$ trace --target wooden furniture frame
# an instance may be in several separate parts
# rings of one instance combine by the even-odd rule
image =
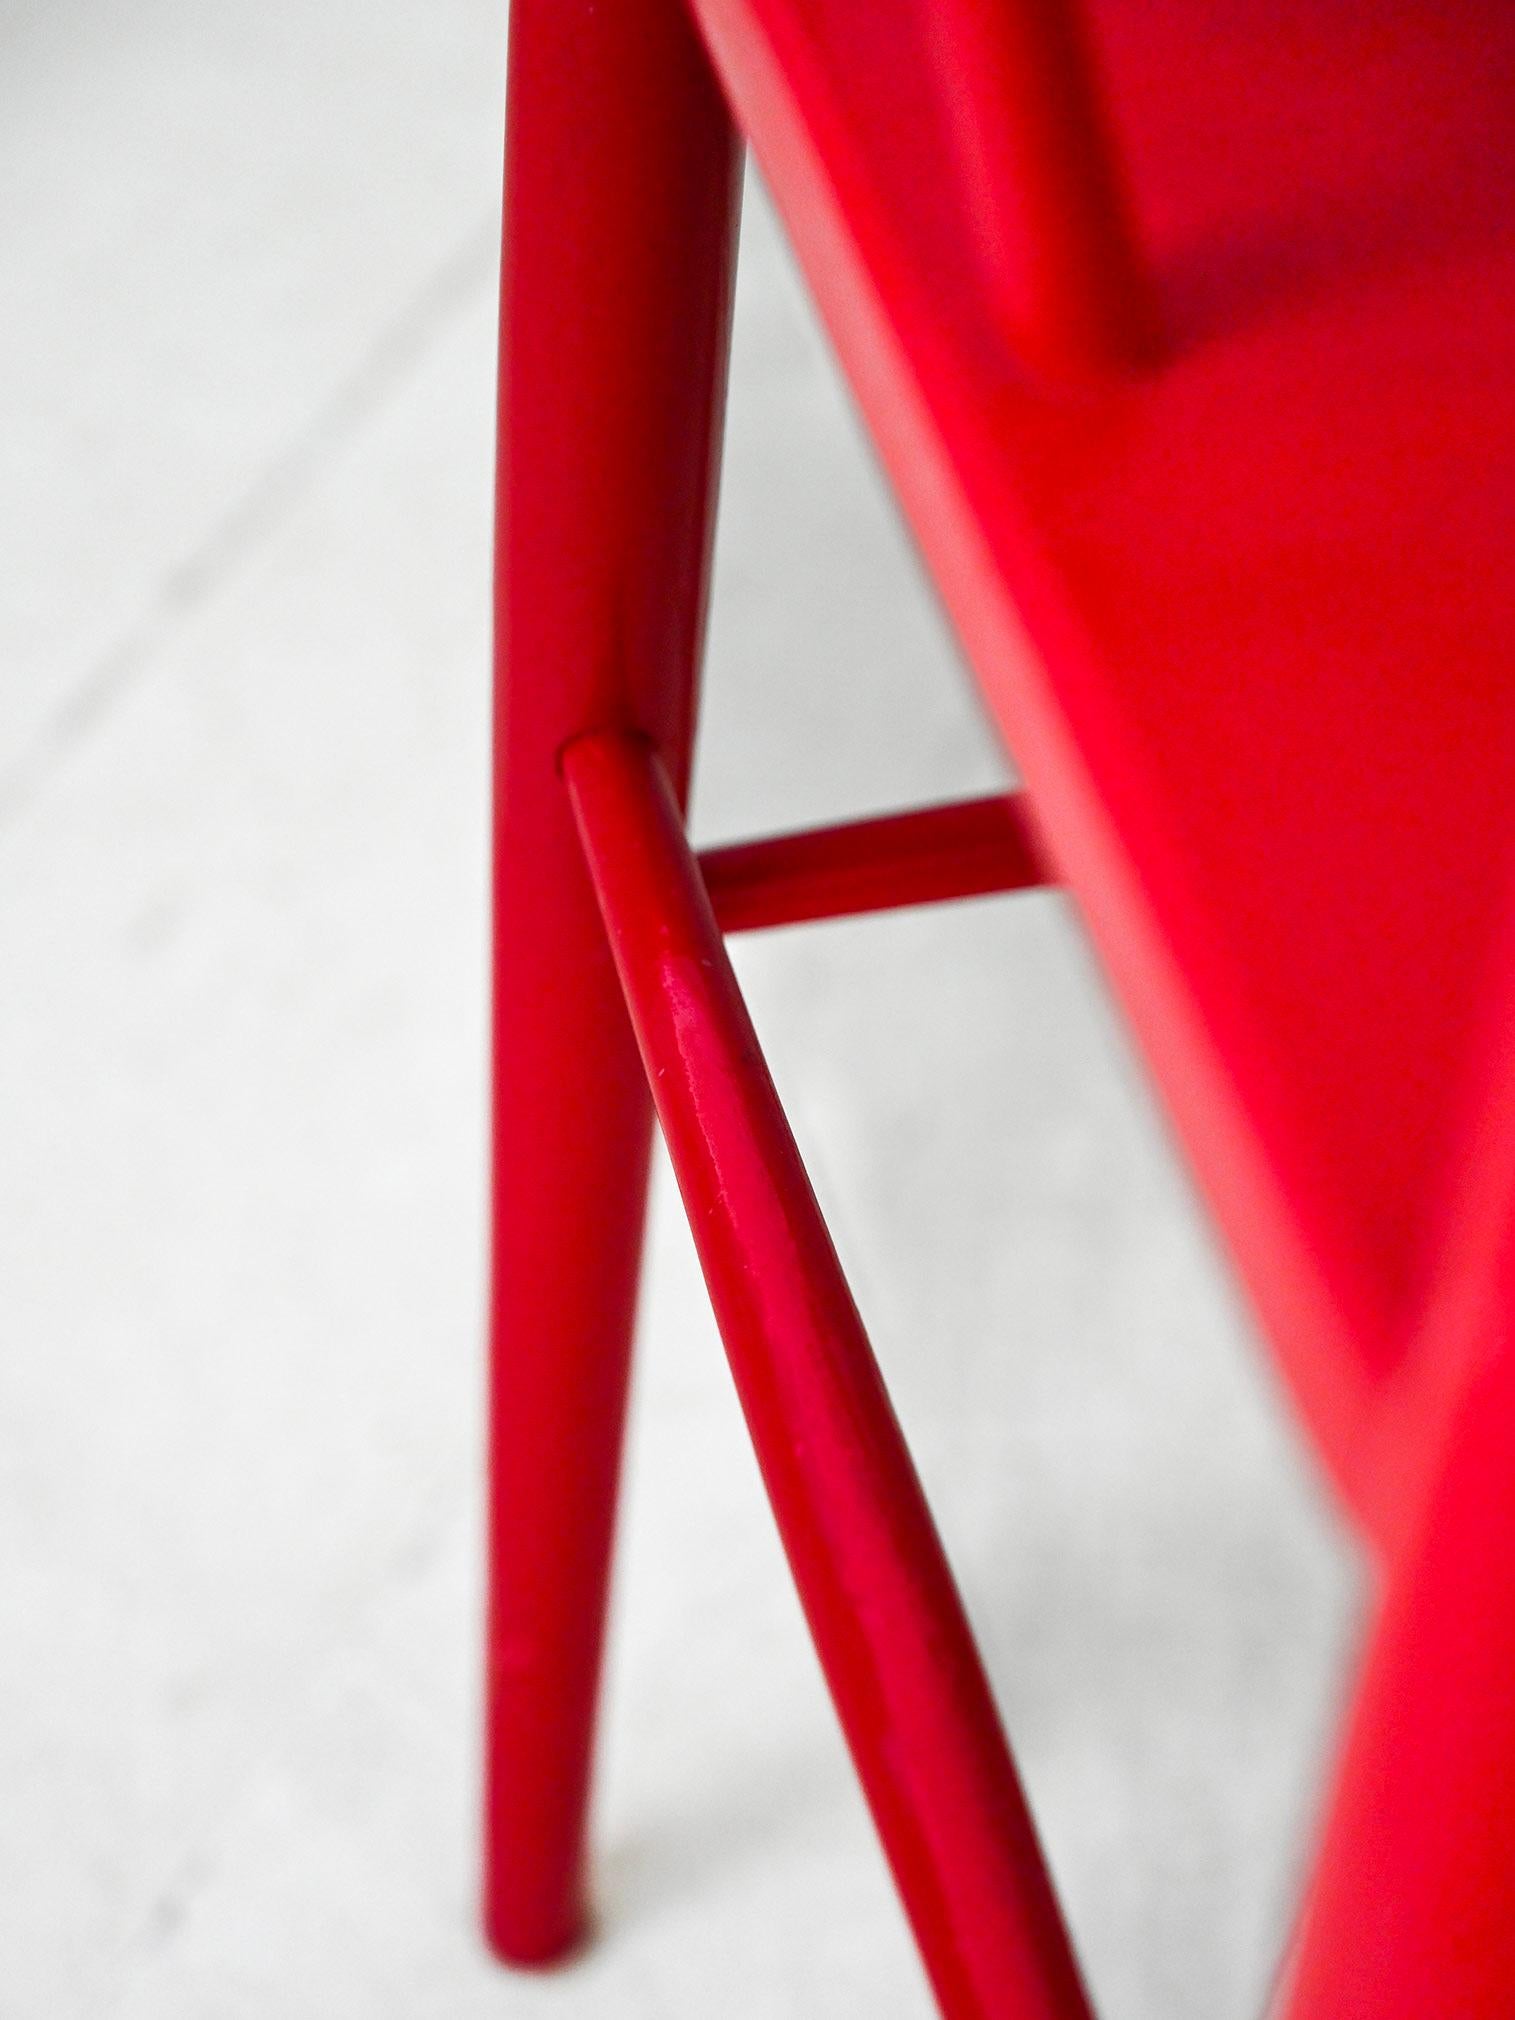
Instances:
[[[1277,2008],[1294,2020],[1506,2020],[1515,2009],[1515,1499],[1511,1228],[1515,1226],[1515,965],[1505,958],[1515,746],[1507,543],[1514,434],[1509,150],[1492,144],[1511,35],[1456,10],[1237,10],[1236,52],[1193,6],[1094,9],[1091,34],[1053,0],[513,0],[501,380],[493,1398],[485,1907],[491,1942],[517,1963],[558,1957],[583,1929],[586,1809],[651,1123],[655,1102],[776,1517],[834,1702],[943,2012],[1085,2020],[1090,2007],[999,1720],[928,1511],[733,979],[722,932],[1059,879],[1080,908],[1332,1476],[1378,1552],[1384,1587]],[[683,829],[722,408],[743,135],[754,145],[905,510],[1027,784],[1027,793],[693,855]],[[1279,189],[1293,204],[1280,250],[1224,236],[1228,217]],[[1340,165],[1382,195],[1341,228],[1310,202]],[[1406,399],[1435,384],[1436,422],[1406,462]],[[1422,1155],[1445,1109],[1453,1155]]]

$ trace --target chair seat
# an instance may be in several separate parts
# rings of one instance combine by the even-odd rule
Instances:
[[[1458,1217],[1461,1177],[1503,1046],[1515,1046],[1515,999],[1503,992],[1515,831],[1515,13],[1485,7],[1108,0],[1090,18],[1161,323],[1161,354],[1148,369],[1103,377],[1032,378],[999,326],[982,250],[883,10],[840,0],[697,0],[701,20],[990,706],[1022,771],[1049,854],[1078,901],[1277,1348],[1348,1491],[1362,1500],[1372,1412],[1411,1346]]]

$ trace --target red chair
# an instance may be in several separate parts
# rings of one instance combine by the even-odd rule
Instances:
[[[1515,12],[1465,5],[1099,0],[1086,21],[1044,0],[515,0],[511,51],[500,466],[496,1165],[486,1923],[502,1955],[547,1960],[580,1931],[586,1798],[650,1125],[650,1081],[766,1482],[835,1703],[943,2011],[1073,2020],[1089,2005],[951,1577],[726,961],[721,930],[1058,878],[1087,926],[1343,1501],[1376,1548],[1382,1592],[1277,2010],[1301,2020],[1508,2020],[1515,2011],[1515,885],[1515,205]],[[741,132],[751,141],[938,588],[1026,783],[1025,795],[692,856],[682,829],[727,337]]]

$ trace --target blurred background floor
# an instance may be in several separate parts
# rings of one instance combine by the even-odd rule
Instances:
[[[0,1435],[0,2014],[18,2020],[378,2020],[378,2016],[925,2015],[929,2005],[803,1638],[676,1205],[658,1172],[598,1820],[600,1941],[570,1972],[510,1979],[484,1958],[472,1922],[481,1445],[488,553],[502,0],[326,6],[247,0],[0,4]],[[1040,895],[772,936],[739,946],[739,968],[963,1580],[1102,2009],[1120,2020],[1240,2020],[1264,2001],[1357,1611],[1359,1574],[1282,1409],[1062,899]],[[749,186],[696,824],[710,838],[982,789],[1005,776],[808,312],[761,189]]]

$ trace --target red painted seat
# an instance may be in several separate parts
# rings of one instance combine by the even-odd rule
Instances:
[[[1436,1275],[1497,1001],[1496,963],[1515,850],[1515,15],[1489,8],[1104,4],[1091,19],[1156,302],[1158,353],[1144,369],[1057,379],[1020,370],[917,72],[896,61],[897,24],[848,0],[699,0],[699,11],[918,535],[1026,782],[1052,856],[1080,902],[1334,1466],[1372,1511],[1373,1396],[1403,1355]]]
[[[672,0],[607,10],[516,0],[504,388],[500,885],[492,1928],[511,1955],[542,1955],[572,1935],[636,1233],[640,1107],[592,884],[813,1632],[945,2008],[1084,2020],[1076,1970],[933,1534],[739,1004],[708,897],[738,922],[781,883],[791,911],[1026,880],[1046,857],[1076,900],[1324,1455],[1379,1551],[1385,1590],[1287,1983],[1296,2020],[1509,2020],[1515,1994],[1515,1098],[1515,14],[1472,5],[1097,0],[1086,27],[1110,114],[1107,146],[1071,13],[1050,0],[689,0],[720,95]],[[724,325],[730,148],[721,96],[753,145],[922,550],[1025,782],[1032,849],[1013,809],[977,809],[719,853],[704,885],[680,831]],[[577,1214],[603,1263],[588,1285],[564,1226]],[[590,1512],[561,1477],[589,1431]],[[563,1147],[564,1107],[611,1148]]]

